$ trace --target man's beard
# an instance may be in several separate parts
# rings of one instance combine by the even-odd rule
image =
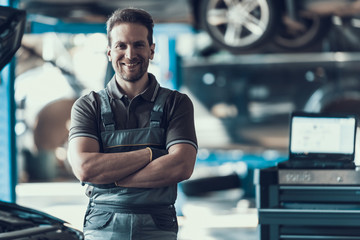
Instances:
[[[149,63],[150,62],[143,59],[141,59],[140,64],[139,70],[135,73],[137,74],[130,74],[125,71],[121,68],[120,69],[119,74],[121,78],[125,81],[132,82],[136,82],[140,80],[144,75],[147,71],[147,70]]]

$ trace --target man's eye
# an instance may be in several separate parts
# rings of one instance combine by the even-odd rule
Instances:
[[[139,48],[144,47],[144,44],[142,43],[137,43],[136,42],[135,47]]]
[[[118,44],[117,43],[116,48],[123,49],[127,48],[126,47],[126,45],[124,44]]]

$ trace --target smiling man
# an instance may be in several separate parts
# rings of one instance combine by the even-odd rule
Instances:
[[[196,159],[197,143],[195,132],[193,106],[188,96],[177,91],[162,88],[152,74],[148,72],[149,61],[153,59],[155,47],[153,40],[153,19],[148,13],[140,9],[129,8],[115,11],[107,23],[108,45],[107,55],[116,74],[104,89],[98,92],[93,91],[77,100],[72,108],[71,125],[69,136],[69,159],[75,176],[87,186],[86,193],[89,198],[89,203],[84,222],[84,234],[86,239],[176,239],[178,227],[174,205],[177,195],[177,183],[187,179],[191,176]]]

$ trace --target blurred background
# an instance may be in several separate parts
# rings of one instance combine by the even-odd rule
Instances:
[[[289,114],[293,111],[359,113],[360,95],[360,44],[360,1],[352,0],[136,0],[18,0],[0,2],[3,6],[10,6],[26,11],[26,18],[21,45],[11,63],[4,68],[0,84],[6,87],[3,97],[15,101],[12,108],[5,108],[5,113],[11,116],[9,121],[3,121],[10,133],[4,132],[5,151],[14,153],[0,157],[5,167],[1,177],[6,180],[1,199],[44,210],[69,221],[81,229],[82,213],[86,206],[84,190],[73,176],[66,157],[71,106],[78,97],[91,91],[103,88],[111,78],[113,73],[106,57],[107,41],[105,27],[106,18],[116,9],[131,6],[143,8],[151,13],[155,21],[154,38],[157,51],[148,71],[155,75],[162,86],[176,89],[189,95],[195,106],[195,121],[199,147],[195,171],[191,179],[180,184],[178,206],[179,217],[183,232],[179,235],[185,239],[257,239],[257,218],[255,204],[254,170],[273,166],[287,159]],[[210,220],[205,223],[197,218]],[[13,87],[7,88],[7,82]]]

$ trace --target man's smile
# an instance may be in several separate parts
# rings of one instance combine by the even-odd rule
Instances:
[[[122,63],[122,65],[131,70],[134,69],[139,65],[140,65],[141,62],[137,62],[133,63]]]

